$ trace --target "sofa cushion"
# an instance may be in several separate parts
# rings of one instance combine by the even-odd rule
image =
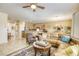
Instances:
[[[69,47],[65,49],[65,53],[70,56],[79,56],[79,46],[77,45],[73,45],[75,46],[69,46]]]

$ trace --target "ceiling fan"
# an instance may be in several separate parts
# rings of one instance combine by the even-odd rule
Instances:
[[[45,7],[43,6],[38,5],[35,3],[29,3],[28,5],[24,6],[23,7],[23,8],[27,8],[30,7],[33,11],[34,13],[36,10],[36,8],[45,9]]]

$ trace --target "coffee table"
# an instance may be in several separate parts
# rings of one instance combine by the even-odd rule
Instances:
[[[48,52],[47,55],[50,56],[50,52],[51,44],[49,44],[45,47],[39,46],[35,44],[37,42],[34,42],[33,45],[35,52],[35,57],[38,51],[41,52],[46,52],[47,51]]]

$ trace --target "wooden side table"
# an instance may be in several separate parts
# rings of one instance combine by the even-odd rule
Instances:
[[[35,52],[35,57],[38,51],[39,52],[48,52],[47,55],[50,56],[50,52],[51,44],[49,44],[45,47],[39,46],[35,44],[37,42],[34,42],[33,45]]]

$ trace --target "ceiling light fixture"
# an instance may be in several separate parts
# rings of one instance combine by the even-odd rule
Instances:
[[[36,5],[32,4],[31,7],[32,9],[36,9]]]
[[[30,7],[35,13],[36,9],[36,8],[45,9],[45,7],[38,5],[35,3],[30,3],[29,5],[23,6],[23,8],[27,8]]]

